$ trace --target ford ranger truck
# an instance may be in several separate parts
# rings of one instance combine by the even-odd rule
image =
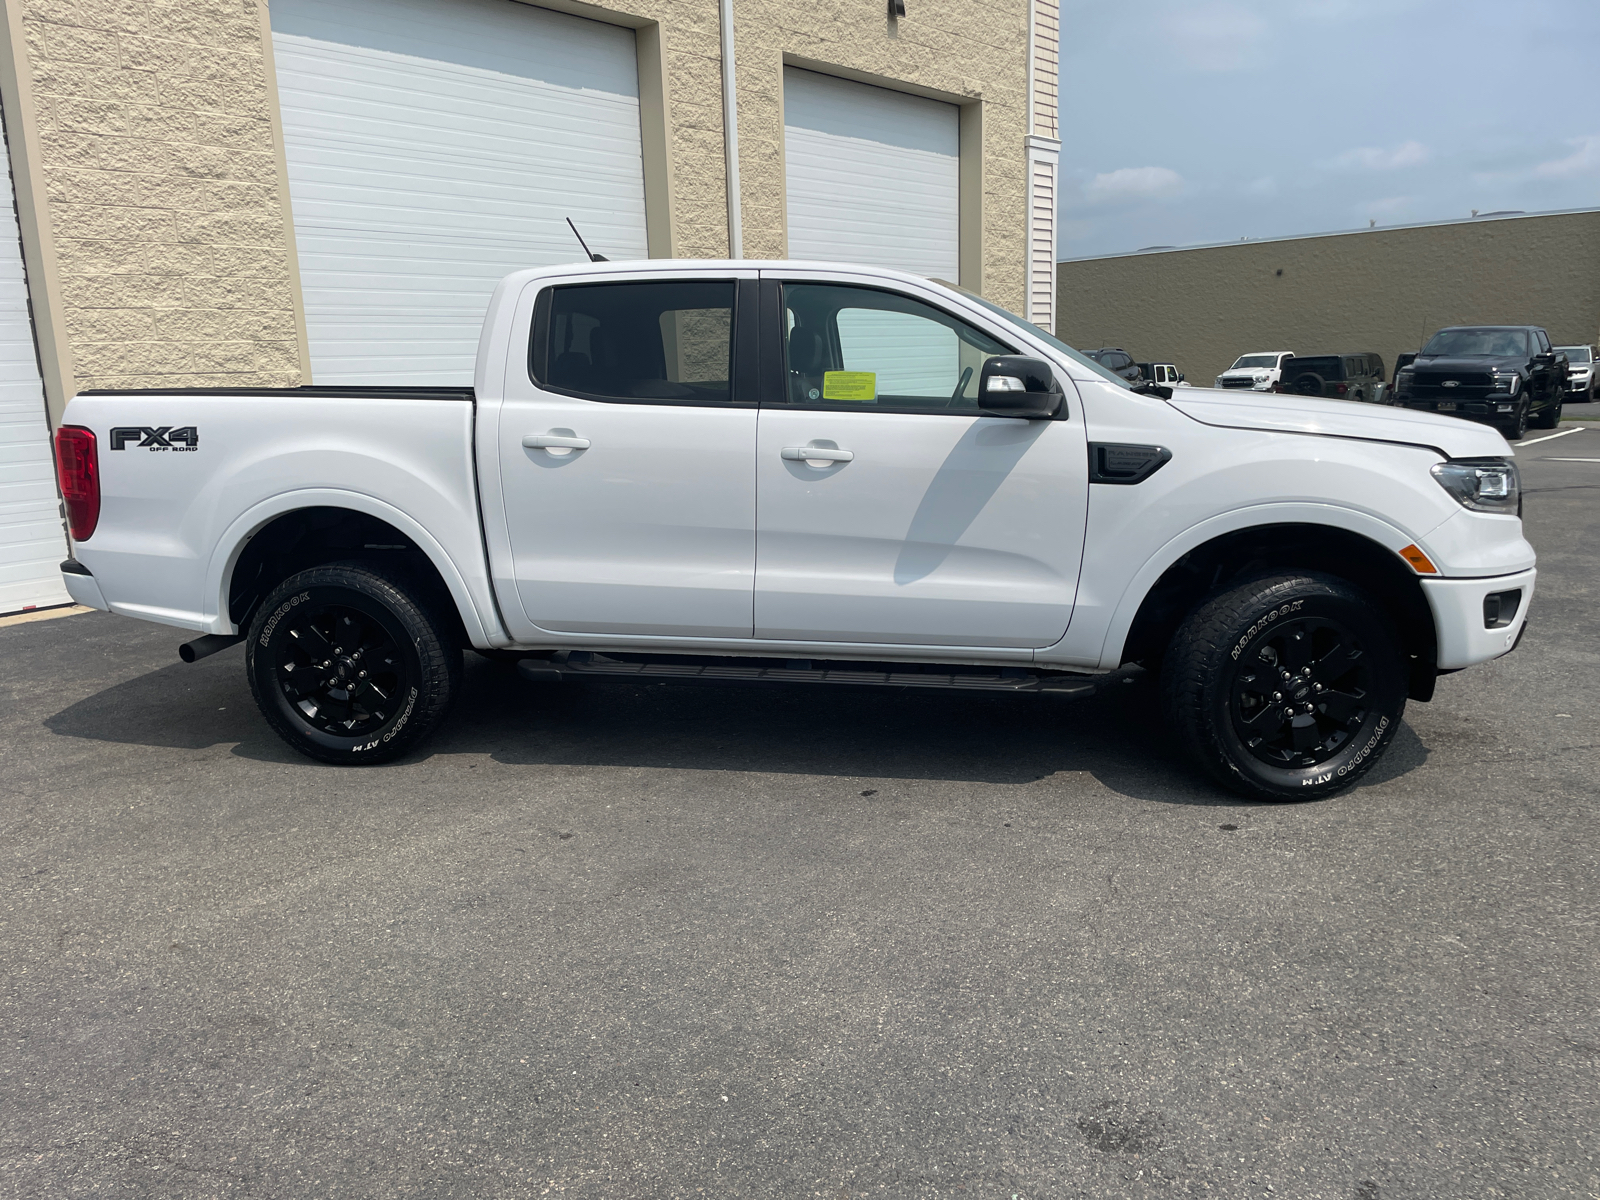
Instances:
[[[956,287],[884,268],[790,262],[602,262],[517,271],[494,290],[469,386],[89,391],[70,400],[56,446],[72,541],[64,582],[78,603],[192,632],[179,651],[188,661],[242,640],[247,678],[264,720],[296,751],[333,764],[379,763],[416,749],[443,721],[461,684],[463,649],[512,660],[530,681],[592,678],[749,680],[1071,695],[1129,663],[1156,672],[1175,738],[1201,770],[1246,795],[1267,800],[1322,797],[1361,779],[1393,740],[1408,700],[1429,700],[1436,675],[1496,658],[1517,644],[1535,587],[1535,553],[1522,534],[1518,472],[1498,431],[1452,418],[1329,400],[1129,384],[1036,327]]]

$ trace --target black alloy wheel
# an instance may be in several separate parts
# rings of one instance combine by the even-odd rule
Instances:
[[[1298,573],[1247,580],[1209,598],[1176,630],[1162,663],[1162,686],[1168,718],[1190,756],[1219,782],[1252,798],[1266,800],[1315,799],[1344,790],[1372,768],[1396,734],[1405,707],[1409,666],[1385,608],[1348,582],[1323,574]]]
[[[276,681],[284,697],[315,729],[340,737],[362,737],[381,727],[397,712],[415,685],[415,670],[399,647],[400,634],[379,616],[347,604],[304,605],[293,613],[275,670]]]
[[[450,621],[426,589],[363,564],[345,562],[300,572],[275,589],[256,613],[247,646],[247,668],[253,693],[264,718],[289,745],[309,757],[338,764],[376,763],[399,757],[427,736],[447,712],[461,674],[461,650]]]
[[[1363,722],[1372,686],[1370,662],[1354,632],[1340,622],[1319,617],[1278,624],[1234,669],[1230,683],[1233,727],[1243,746],[1256,758],[1275,767],[1300,768],[1317,766],[1333,758]]]
[[[1526,432],[1529,424],[1529,416],[1530,402],[1524,399],[1519,405],[1513,418],[1502,431],[1504,437],[1509,441],[1520,440]]]

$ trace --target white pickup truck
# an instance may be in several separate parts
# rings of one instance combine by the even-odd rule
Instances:
[[[763,680],[1067,694],[1130,662],[1158,670],[1173,729],[1198,764],[1224,783],[1259,799],[1317,797],[1347,786],[1371,767],[1394,735],[1407,699],[1428,700],[1436,675],[1506,654],[1519,638],[1535,584],[1535,554],[1522,534],[1518,475],[1502,435],[1479,424],[1364,404],[1128,384],[1032,325],[965,291],[905,273],[852,266],[779,262],[665,261],[585,264],[517,272],[499,283],[488,309],[472,387],[332,387],[82,392],[68,404],[56,451],[74,549],[63,578],[78,603],[203,634],[179,648],[187,661],[243,639],[249,683],[266,721],[298,751],[337,764],[377,763],[413,749],[441,722],[459,685],[463,648],[516,659],[524,676]]]

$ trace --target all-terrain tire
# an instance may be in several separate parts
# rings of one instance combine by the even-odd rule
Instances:
[[[1208,599],[1179,628],[1165,655],[1161,684],[1167,716],[1184,749],[1214,779],[1251,798],[1270,801],[1319,799],[1350,787],[1378,761],[1398,730],[1407,696],[1407,666],[1389,616],[1365,594],[1343,580],[1321,574],[1299,573],[1256,578]]]
[[[314,759],[340,765],[367,765],[396,759],[421,743],[445,716],[459,687],[463,659],[453,620],[430,590],[403,576],[360,563],[337,563],[305,570],[282,582],[257,610],[246,645],[246,668],[253,696],[268,724],[294,749]]]

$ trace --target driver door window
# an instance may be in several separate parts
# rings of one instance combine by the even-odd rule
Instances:
[[[797,407],[831,409],[885,408],[916,412],[956,411],[969,416],[977,413],[977,383],[984,360],[1012,350],[957,318],[905,296],[852,286],[795,284],[784,286],[787,402]]]

